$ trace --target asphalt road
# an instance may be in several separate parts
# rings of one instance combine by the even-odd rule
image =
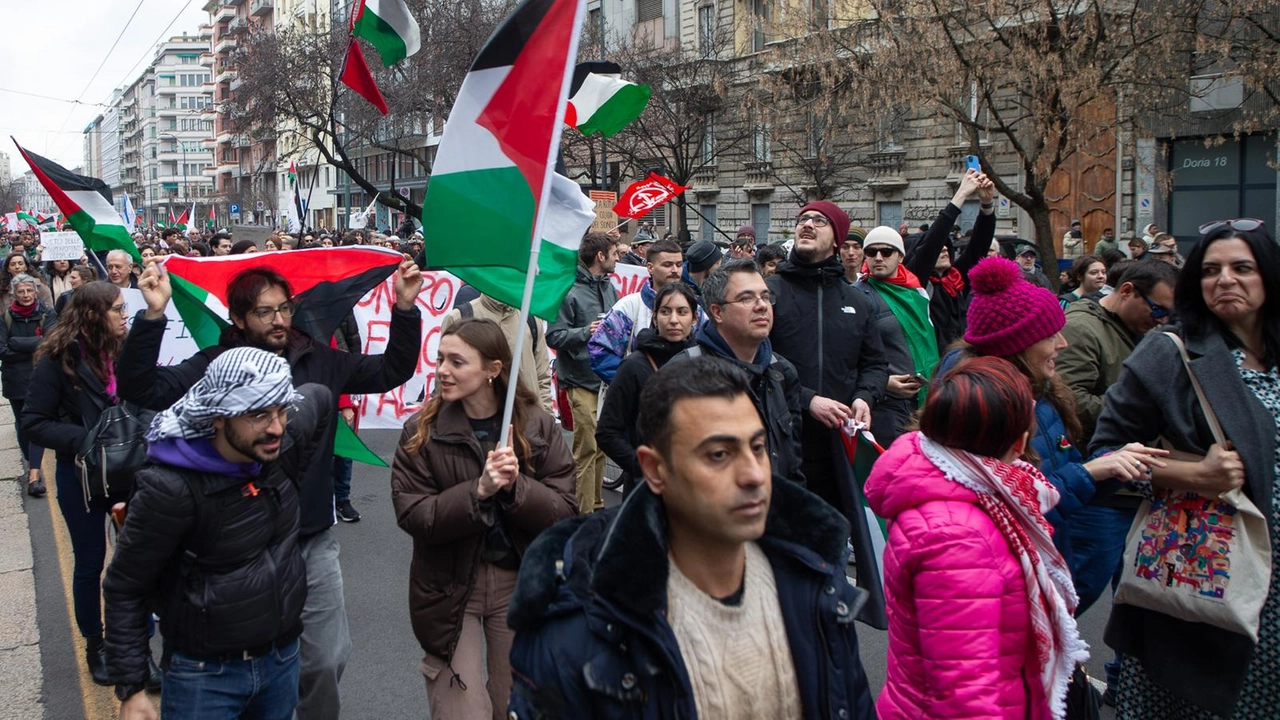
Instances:
[[[410,539],[395,525],[390,499],[389,469],[356,465],[353,483],[353,502],[364,518],[356,524],[340,524],[334,529],[341,542],[346,602],[354,649],[342,683],[343,719],[418,720],[429,717],[423,680],[416,668],[421,655],[409,623],[407,575],[411,551]],[[37,600],[44,671],[45,719],[52,720],[115,718],[118,707],[109,688],[97,688],[83,676],[82,648],[77,643],[68,611],[71,552],[52,497],[42,500],[27,500],[35,560]],[[858,624],[862,659],[874,692],[884,683],[886,634]],[[1104,600],[1081,620],[1081,631],[1095,653],[1088,666],[1092,676],[1103,678],[1103,664],[1111,655],[1100,639],[1110,607]],[[390,461],[399,431],[365,431],[361,435],[375,452]],[[52,479],[52,453],[45,474]],[[1104,719],[1113,717],[1109,709],[1104,709]]]

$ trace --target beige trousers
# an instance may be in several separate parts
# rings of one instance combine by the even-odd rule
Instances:
[[[596,440],[598,392],[572,386],[566,392],[570,403],[574,426],[572,450],[577,469],[576,492],[579,514],[587,514],[604,506],[602,489],[606,460],[605,454],[599,449]]]

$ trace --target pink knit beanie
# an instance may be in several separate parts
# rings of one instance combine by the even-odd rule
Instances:
[[[970,271],[968,277],[973,293],[967,315],[967,330],[963,338],[981,354],[1002,357],[1009,357],[1059,332],[1065,324],[1065,316],[1058,299],[1048,290],[1025,281],[1021,268],[1015,262],[999,257],[991,257],[982,260]]]

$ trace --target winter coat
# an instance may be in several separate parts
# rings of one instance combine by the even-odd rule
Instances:
[[[500,522],[515,552],[522,556],[535,537],[555,522],[576,514],[574,459],[551,415],[537,408],[528,408],[524,432],[532,451],[528,463],[521,459],[521,473],[511,488],[483,501],[476,494],[485,459],[460,402],[445,403],[434,421],[428,443],[411,454],[405,446],[417,433],[419,412],[407,418],[393,462],[391,476],[393,506],[399,527],[413,538],[413,551],[409,576],[411,625],[423,652],[449,662],[454,653],[487,533]]]
[[[661,499],[641,484],[622,505],[558,524],[539,538],[527,553],[509,609],[508,624],[516,631],[511,660],[514,682],[509,710],[512,718],[559,718],[565,720],[694,720],[696,713],[693,691],[678,642],[667,620],[668,557],[665,515]],[[847,524],[835,510],[804,489],[775,476],[765,534],[758,542],[771,563],[805,720],[840,718],[870,720],[875,717],[870,691],[860,659],[854,617],[867,596],[845,579]]]
[[[299,494],[294,480],[302,475],[301,468],[312,462],[335,413],[333,397],[326,387],[312,384],[298,388],[303,397],[287,424],[279,458],[268,465],[234,465],[221,458],[206,439],[204,446],[214,453],[205,472],[191,467],[198,458],[173,452],[163,441],[150,448],[151,463],[136,474],[136,485],[114,555],[103,582],[108,667],[112,678],[121,685],[145,680],[150,652],[147,617],[157,610],[167,651],[205,659],[292,642],[302,631],[301,613],[307,591],[306,570],[298,544]]]
[[[901,437],[875,464],[864,489],[872,510],[890,523],[884,556],[885,593],[889,620],[886,683],[877,700],[880,720],[932,718],[1048,719],[1050,715],[1037,662],[1028,591],[1019,562],[990,516],[980,507],[976,493],[948,479],[920,452],[916,434]]]
[[[1104,396],[1108,388],[1119,379],[1124,361],[1133,350],[1140,337],[1131,333],[1117,314],[1088,299],[1070,304],[1066,311],[1066,324],[1061,332],[1069,345],[1058,354],[1056,365],[1058,375],[1071,389],[1076,401],[1077,415],[1083,427],[1081,446],[1086,448],[1104,404]]]
[[[904,261],[908,269],[924,282],[930,297],[930,317],[934,326],[939,350],[944,352],[954,342],[962,337],[966,328],[966,314],[969,297],[968,272],[982,259],[986,257],[993,241],[996,223],[994,213],[979,212],[974,224],[970,242],[957,257],[950,241],[950,233],[962,210],[950,202],[941,211],[921,240],[912,247]],[[944,246],[953,250],[952,265],[964,282],[964,290],[953,298],[938,282],[940,278],[934,271],[937,257]]]
[[[591,334],[590,325],[611,309],[618,300],[617,293],[608,275],[595,276],[590,274],[586,268],[579,264],[575,281],[561,305],[557,319],[547,330],[547,344],[557,351],[555,370],[561,387],[577,387],[595,392],[599,390],[602,381],[591,369],[588,343]]]
[[[537,395],[544,410],[551,413],[553,406],[550,377],[551,373],[549,356],[545,336],[546,322],[529,316],[533,325],[539,329],[536,335],[530,335],[527,323],[525,329],[526,337],[523,347],[519,378],[526,388]],[[520,310],[482,294],[470,303],[472,317],[491,320],[497,324],[503,332],[509,347],[513,349],[520,323]],[[446,315],[441,325],[442,331],[461,321],[463,315],[460,309],[455,308]]]
[[[31,316],[24,318],[14,313],[7,306],[0,317],[0,384],[4,398],[25,400],[33,371],[33,355],[56,320],[56,315],[49,307],[37,301],[37,307]]]
[[[1132,605],[1115,605],[1104,636],[1108,646],[1138,659],[1151,679],[1183,700],[1225,717],[1231,715],[1255,649],[1251,638],[1202,623],[1190,623]],[[1109,391],[1089,452],[1096,454],[1138,441],[1151,446],[1162,436],[1180,451],[1204,455],[1214,441],[1175,344],[1161,333],[1149,333],[1124,362],[1125,370]],[[1189,337],[1177,327],[1168,328],[1184,338],[1192,368],[1226,436],[1242,459],[1246,475],[1244,490],[1271,525],[1275,516],[1270,511],[1275,480],[1276,428],[1274,417],[1245,385],[1223,336],[1212,329],[1202,337]],[[1273,538],[1277,528],[1269,527]]]
[[[640,408],[639,399],[644,386],[653,373],[694,342],[692,337],[681,343],[673,343],[662,339],[654,329],[646,328],[637,335],[634,350],[618,367],[605,398],[597,424],[596,438],[599,448],[623,470],[636,480],[643,475],[636,456],[636,449],[642,442],[636,424]]]
[[[597,330],[588,340],[588,349],[592,369],[604,383],[612,385],[620,364],[633,348],[640,332],[652,326],[653,304],[656,294],[652,286],[652,278],[648,278],[639,291],[623,297],[613,305]]]
[[[419,308],[403,311],[392,307],[387,346],[383,355],[367,355],[342,352],[293,328],[285,353],[295,385],[318,383],[328,388],[336,396],[343,394],[368,394],[388,392],[407,382],[414,374],[422,347],[421,314]],[[219,345],[205,349],[177,365],[157,367],[167,319],[150,320],[140,311],[135,317],[117,364],[120,397],[145,408],[157,410],[168,408],[202,377],[210,362],[227,349],[246,345],[243,333],[233,326],[223,332]],[[301,481],[301,537],[306,538],[328,529],[335,523],[331,463],[317,462],[306,466],[307,477]],[[316,450],[316,457],[332,456],[337,428],[331,423],[323,445]]]
[[[911,354],[905,330],[891,308],[868,279],[864,278],[853,285],[865,295],[875,315],[883,346],[884,346],[888,375],[911,374],[915,372],[915,361]],[[873,410],[871,430],[879,443],[890,444],[899,436],[918,406],[915,396],[904,398],[888,393],[887,388]]]
[[[41,277],[37,277],[35,273],[28,273],[35,281],[35,285],[37,293],[37,301],[45,307],[53,307],[54,303],[52,294],[48,286]],[[16,301],[11,287],[0,294],[0,308],[8,308]]]
[[[781,355],[773,351],[771,342],[767,337],[761,344],[753,361],[749,363],[740,360],[722,337],[714,324],[708,323],[695,333],[696,346],[672,358],[677,361],[702,354],[706,354],[728,360],[746,372],[750,379],[749,394],[765,426],[772,473],[802,485],[807,483],[802,467],[803,454],[800,435],[803,419],[807,414],[801,403],[802,387],[795,366]]]
[[[31,376],[28,393],[21,420],[24,424],[30,442],[56,452],[59,462],[71,463],[84,441],[89,429],[97,424],[101,414],[110,403],[103,382],[81,356],[79,345],[70,345],[67,351],[73,354],[76,376],[74,380],[64,373],[60,356],[45,355],[35,366]]]

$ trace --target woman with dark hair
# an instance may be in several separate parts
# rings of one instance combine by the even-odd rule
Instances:
[[[1084,297],[1099,291],[1107,284],[1107,268],[1102,259],[1094,255],[1084,255],[1075,260],[1068,272],[1074,287],[1069,291],[1060,295],[1060,304],[1064,310],[1070,304]]]
[[[75,621],[86,642],[86,660],[94,683],[109,686],[112,680],[107,674],[103,637],[100,582],[106,553],[105,521],[112,505],[127,500],[124,496],[93,499],[85,498],[75,465],[75,457],[88,433],[108,406],[118,404],[115,364],[127,332],[127,307],[119,288],[105,281],[94,281],[79,288],[64,314],[46,335],[35,356],[35,365],[22,418],[30,441],[55,451],[57,500],[71,539],[74,558],[72,591]],[[157,684],[160,676],[157,667],[151,671]]]
[[[1131,443],[1110,454],[1085,461],[1078,448],[1086,445],[1071,389],[1057,376],[1055,358],[1067,344],[1060,331],[1065,324],[1065,314],[1052,292],[1025,281],[1017,264],[1002,258],[985,258],[969,274],[974,294],[968,312],[968,324],[963,343],[940,364],[949,367],[964,357],[991,356],[1007,359],[1029,379],[1035,403],[1036,425],[1024,457],[1035,463],[1061,494],[1061,502],[1045,515],[1054,528],[1054,544],[1070,564],[1072,557],[1065,525],[1070,516],[1094,498],[1098,483],[1112,479],[1141,480],[1147,468],[1157,464],[1166,451]]]
[[[3,310],[3,320],[0,324],[0,383],[4,397],[9,399],[14,418],[19,449],[26,466],[27,493],[33,497],[42,497],[47,493],[41,471],[44,448],[30,441],[21,419],[23,408],[31,381],[33,365],[32,358],[56,317],[53,310],[37,299],[36,280],[29,275],[21,274],[12,279],[13,304]]]
[[[683,350],[693,345],[692,334],[697,321],[697,299],[692,289],[685,283],[677,281],[658,289],[653,302],[654,310],[650,326],[640,331],[636,338],[633,351],[622,361],[606,394],[597,425],[596,438],[599,447],[623,472],[624,492],[629,493],[642,474],[635,451],[643,443],[636,426],[639,410],[640,393],[650,376]]]
[[[418,667],[425,678],[431,717],[440,720],[504,718],[511,687],[509,656],[513,635],[505,620],[523,553],[539,532],[576,513],[574,460],[553,417],[541,409],[538,398],[518,381],[509,442],[499,448],[503,405],[510,381],[511,352],[501,328],[491,320],[470,317],[442,332],[439,342],[435,393],[420,412],[407,419],[392,465],[393,504],[399,526],[414,539],[410,573],[410,606],[412,629],[425,654]]]
[[[1051,542],[1052,531],[1043,514],[1055,505],[1059,494],[1035,466],[1018,458],[1025,453],[1035,422],[1035,402],[1027,376],[1005,360],[987,357],[962,360],[932,386],[920,419],[920,431],[902,435],[874,465],[865,489],[872,510],[890,522],[884,557],[884,581],[890,626],[886,683],[876,706],[882,720],[917,718],[989,718],[1046,720],[1061,716],[1067,687],[1076,663],[1089,657],[1072,615],[1077,602],[1064,560]]]
[[[43,263],[43,276],[49,287],[51,297],[56,298],[65,292],[71,289],[69,278],[70,270],[72,266],[69,260],[56,260]]]
[[[75,290],[98,279],[96,271],[89,265],[82,264],[72,267],[68,274],[69,289],[59,295],[55,302],[55,311],[59,316],[63,313]]]
[[[0,308],[12,306],[14,300],[12,289],[12,281],[17,275],[24,274],[34,277],[36,272],[25,254],[19,251],[9,253],[5,260],[5,270],[0,273]],[[53,307],[52,296],[47,286],[36,278],[37,298],[47,307]]]
[[[1118,718],[1164,720],[1275,717],[1280,704],[1280,673],[1275,669],[1280,646],[1280,454],[1280,248],[1260,220],[1239,219],[1209,223],[1201,227],[1202,238],[1188,255],[1174,294],[1178,323],[1166,329],[1181,337],[1196,375],[1231,447],[1217,446],[1194,392],[1185,362],[1172,339],[1161,334],[1148,335],[1125,362],[1125,371],[1109,390],[1090,450],[1098,453],[1135,439],[1150,442],[1162,437],[1169,446],[1202,460],[1169,460],[1166,467],[1155,468],[1150,480],[1156,487],[1215,495],[1240,487],[1265,515],[1271,540],[1271,576],[1256,643],[1249,637],[1132,605],[1114,605],[1105,638],[1122,656],[1116,700]]]

